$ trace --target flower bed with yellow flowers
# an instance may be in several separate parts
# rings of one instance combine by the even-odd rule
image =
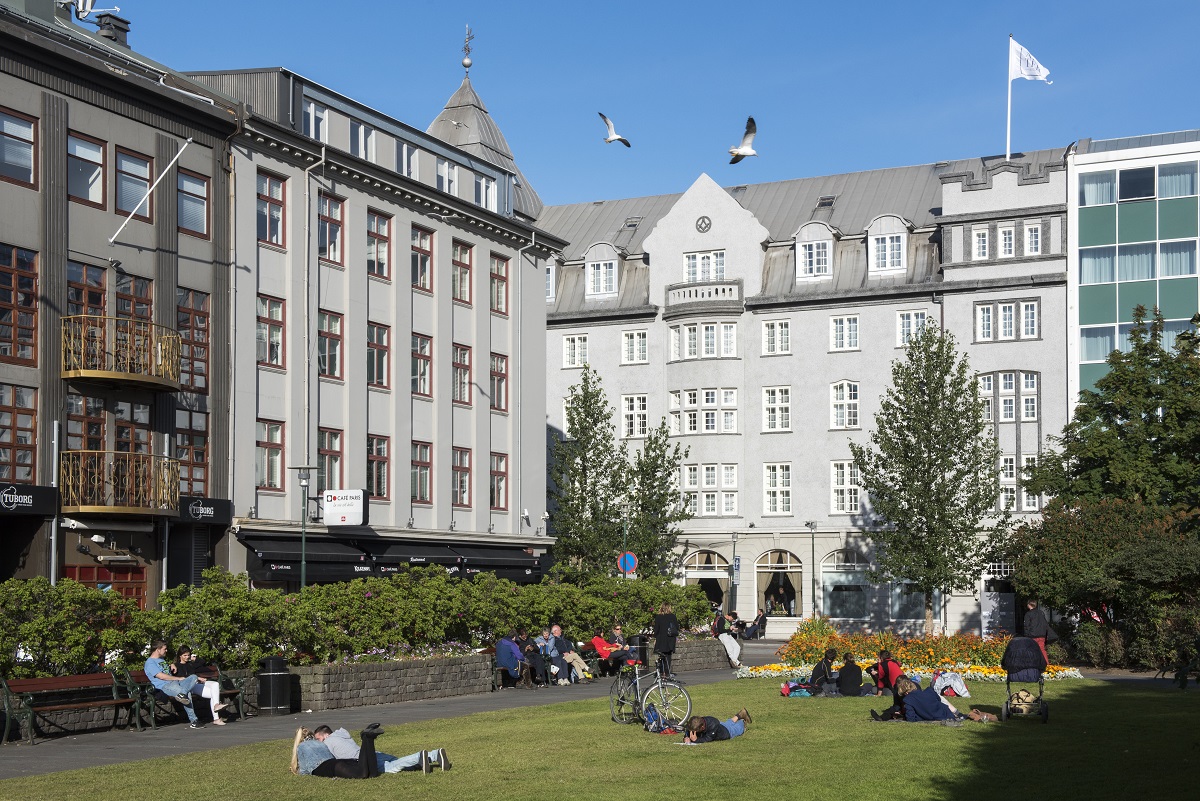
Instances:
[[[935,667],[925,666],[912,666],[902,662],[905,674],[920,676],[926,685],[935,670],[951,671],[959,674],[966,681],[1004,682],[1006,677],[1006,672],[998,666],[980,666],[968,664],[942,664]],[[762,666],[743,666],[736,671],[736,678],[775,678],[805,680],[810,676],[815,663],[790,664],[776,663]],[[1077,669],[1058,665],[1049,665],[1043,674],[1045,680],[1054,680],[1083,678]],[[873,664],[875,659],[864,659],[862,665]],[[839,670],[842,664],[835,661],[834,668]]]

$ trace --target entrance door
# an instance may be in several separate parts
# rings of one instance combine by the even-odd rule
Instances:
[[[1017,620],[1014,588],[1010,582],[1004,579],[991,578],[984,581],[984,590],[981,596],[981,619],[984,636],[1016,632]]]

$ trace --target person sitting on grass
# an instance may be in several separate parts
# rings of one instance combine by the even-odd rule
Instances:
[[[745,727],[751,723],[751,718],[746,709],[744,707],[730,719],[722,722],[714,717],[706,716],[692,716],[687,720],[684,744],[696,744],[727,740],[740,736],[745,733]]]
[[[380,775],[374,741],[382,732],[378,724],[372,724],[360,733],[362,745],[357,759],[336,759],[326,744],[316,739],[313,733],[303,726],[296,730],[290,767],[293,774],[318,776],[329,778],[372,778]]]
[[[836,679],[833,674],[833,660],[837,657],[836,649],[828,648],[824,653],[824,657],[815,664],[811,675],[808,688],[813,694],[821,693],[827,695],[831,695],[837,690]],[[826,685],[833,685],[831,688]]]
[[[844,696],[856,697],[866,694],[873,694],[870,688],[863,685],[863,673],[861,667],[856,663],[853,653],[845,653],[844,658],[844,664],[839,672],[837,680],[839,693]]]
[[[922,689],[913,681],[905,676],[896,681],[896,693],[904,707],[904,719],[910,722],[954,720],[959,721],[966,719],[982,722],[993,722],[997,720],[996,716],[973,708],[965,715],[961,713],[944,697],[938,694],[932,686]]]
[[[604,667],[607,666],[608,672],[616,672],[627,661],[635,658],[630,652],[614,642],[610,642],[605,639],[603,629],[597,629],[591,643],[601,661],[602,673],[605,672]]]
[[[377,768],[379,773],[393,773],[419,770],[427,774],[433,771],[432,765],[438,765],[443,772],[451,769],[451,764],[444,748],[437,748],[426,751],[422,751],[403,757],[397,757],[386,753],[376,752]],[[361,753],[360,746],[354,742],[349,732],[344,727],[333,730],[328,725],[321,725],[312,731],[313,739],[324,744],[334,759],[358,761]]]

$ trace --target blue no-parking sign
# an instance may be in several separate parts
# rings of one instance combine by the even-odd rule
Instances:
[[[618,566],[622,573],[627,573],[636,572],[638,561],[636,556],[631,552],[625,552],[618,557]]]

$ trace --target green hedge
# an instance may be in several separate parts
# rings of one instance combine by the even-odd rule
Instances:
[[[555,621],[574,639],[589,640],[594,630],[621,621],[629,632],[648,627],[659,604],[672,603],[684,629],[704,627],[710,608],[700,588],[679,586],[660,576],[627,581],[617,578],[597,578],[580,585],[551,582],[521,586],[483,572],[470,581],[452,577],[439,567],[417,568],[386,578],[364,578],[344,583],[310,586],[298,595],[274,590],[249,590],[247,577],[216,568],[205,571],[203,586],[174,588],[159,594],[159,609],[139,610],[131,600],[65,580],[52,587],[46,579],[12,580],[0,584],[0,617],[7,623],[0,631],[0,675],[11,678],[88,672],[113,663],[141,666],[150,640],[161,637],[173,645],[190,644],[200,657],[229,669],[257,669],[259,658],[282,654],[293,664],[392,659],[487,645],[513,627],[535,631]]]

